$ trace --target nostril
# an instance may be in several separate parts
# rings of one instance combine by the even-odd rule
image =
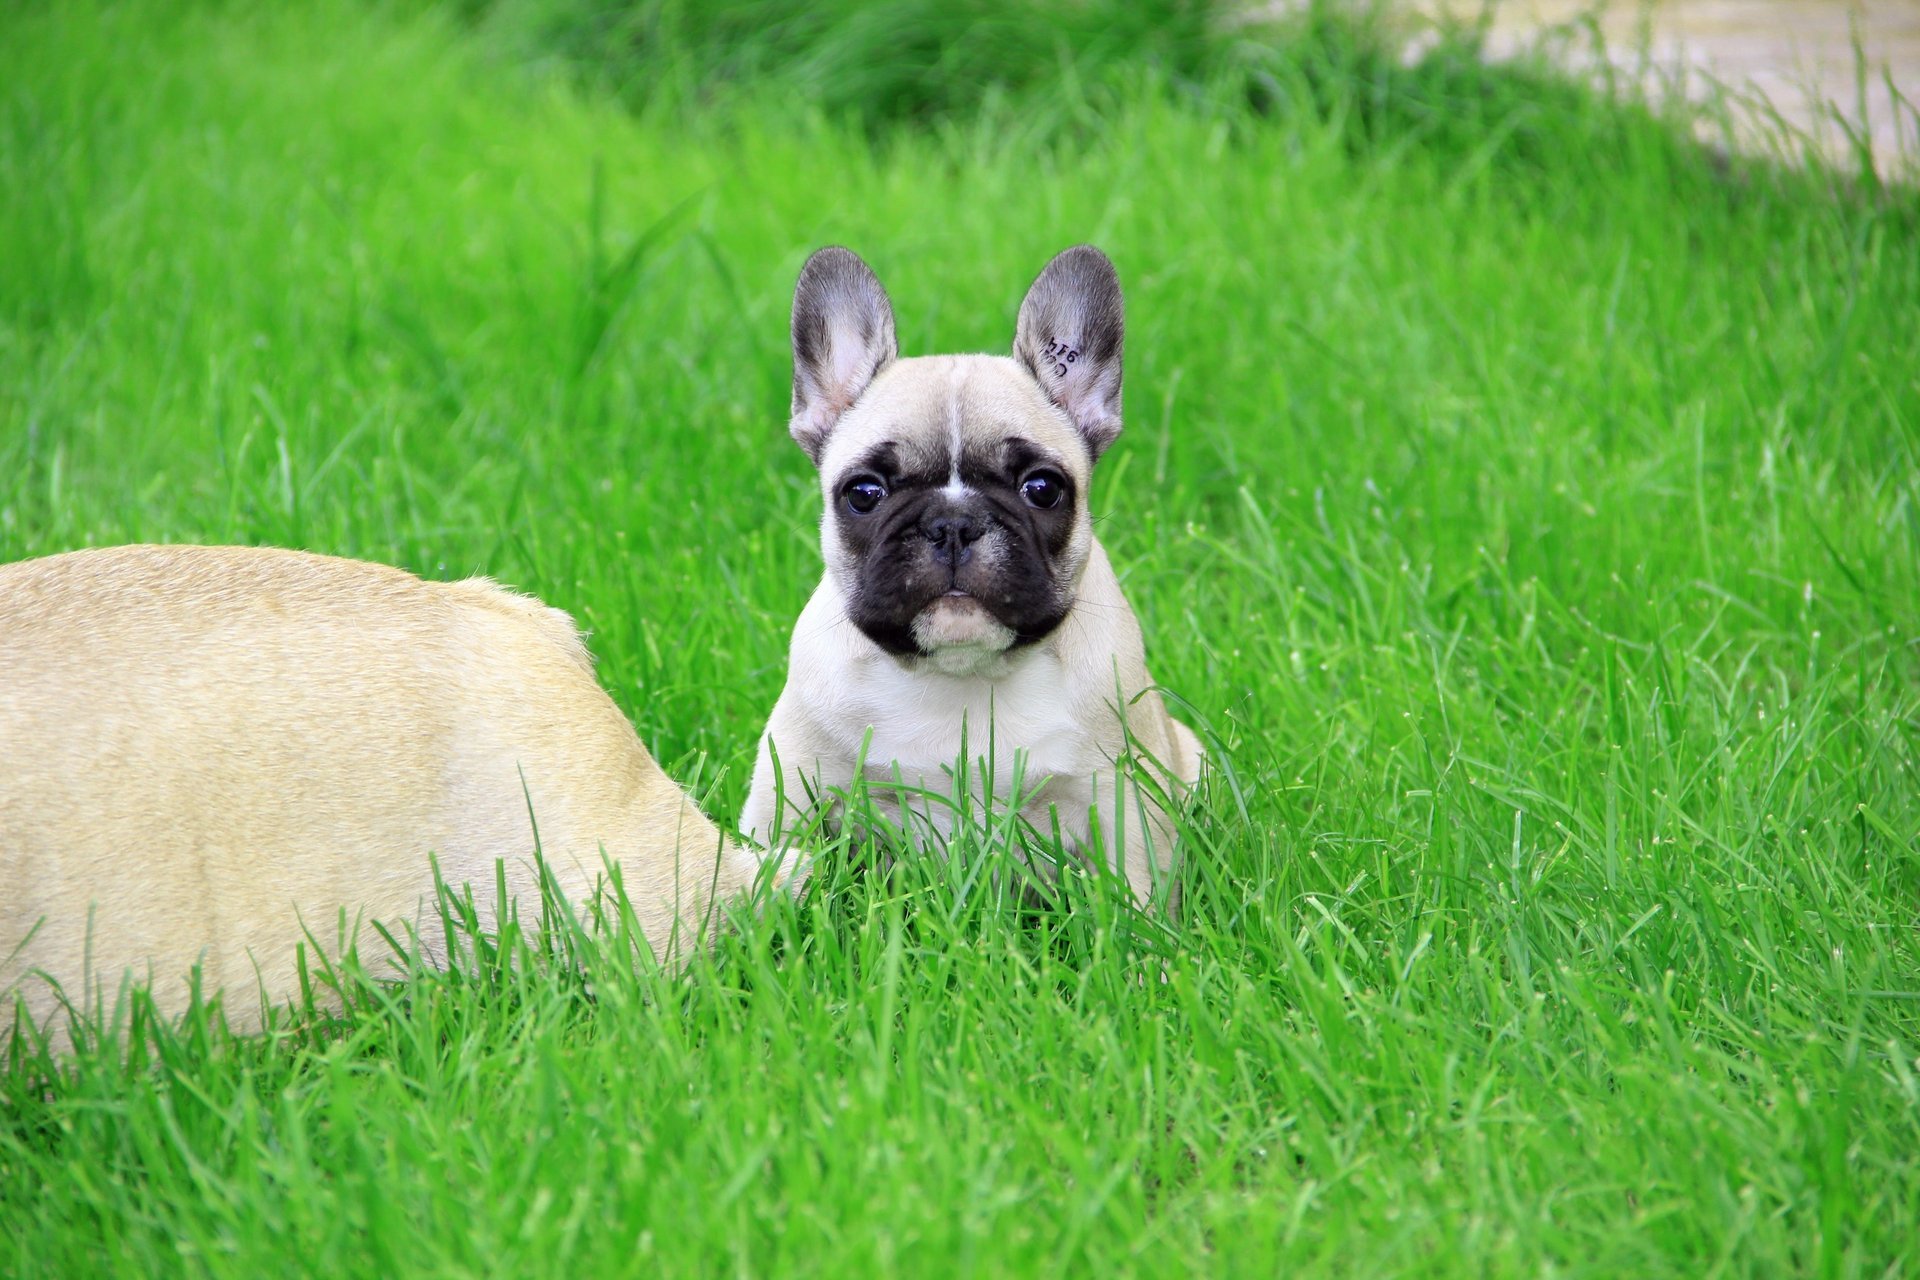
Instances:
[[[965,514],[948,514],[931,519],[923,524],[922,530],[930,545],[931,553],[935,561],[957,569],[972,558],[972,546],[985,532],[985,523]]]
[[[943,516],[933,520],[925,526],[926,536],[937,546],[943,546],[950,541],[963,547],[979,539],[984,531],[982,525],[970,516]]]

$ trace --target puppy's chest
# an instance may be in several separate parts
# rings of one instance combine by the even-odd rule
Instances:
[[[852,719],[858,722],[858,737],[871,730],[866,753],[866,774],[871,783],[891,782],[896,772],[906,784],[949,792],[956,790],[955,767],[965,768],[975,794],[991,774],[995,796],[1009,799],[1017,788],[1023,804],[1039,799],[1070,803],[1107,761],[1106,750],[1069,711],[1070,701],[1060,678],[1048,679],[1044,670],[1035,678],[995,683],[917,678],[905,673],[875,684]]]

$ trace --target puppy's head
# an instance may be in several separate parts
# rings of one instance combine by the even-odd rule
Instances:
[[[795,372],[790,432],[819,468],[825,501],[822,534],[827,573],[851,620],[882,649],[906,660],[930,658],[943,669],[963,670],[1047,637],[1067,619],[1093,542],[1085,497],[1093,463],[1120,431],[1122,299],[1113,265],[1098,249],[1081,245],[1055,257],[1030,288],[1018,314],[1012,358],[982,355],[899,358],[891,305],[878,279],[857,256],[842,248],[823,248],[806,263],[796,288],[792,321]]]

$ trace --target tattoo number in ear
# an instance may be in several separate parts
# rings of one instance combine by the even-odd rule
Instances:
[[[1063,377],[1069,372],[1069,366],[1076,362],[1080,353],[1080,349],[1057,339],[1048,341],[1045,348],[1045,354],[1054,365],[1055,376]]]

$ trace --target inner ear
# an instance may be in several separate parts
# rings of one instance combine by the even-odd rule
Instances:
[[[1020,307],[1013,351],[1055,405],[1065,411],[1096,460],[1120,433],[1123,330],[1123,301],[1116,271],[1107,256],[1094,246],[1080,245],[1059,253],[1034,281]]]
[[[795,288],[791,324],[794,365],[790,433],[817,465],[833,427],[898,352],[894,317],[889,300],[877,277],[857,255],[841,247],[826,247],[813,254],[803,268]]]

